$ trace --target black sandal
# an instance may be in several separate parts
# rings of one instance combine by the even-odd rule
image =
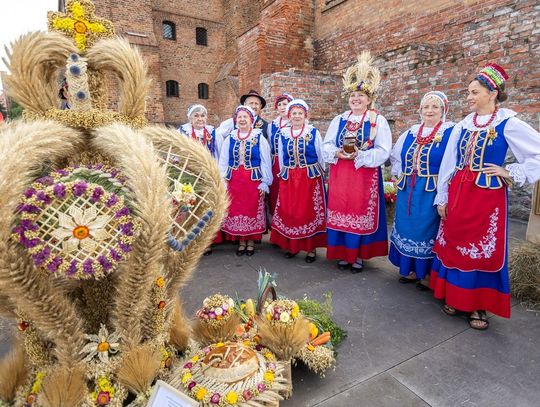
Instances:
[[[253,256],[254,252],[254,246],[252,245],[248,245],[246,249],[245,254],[248,256]]]
[[[446,304],[444,304],[442,308],[443,312],[448,315],[450,316],[454,316],[457,315],[458,311],[454,308],[449,306]]]
[[[286,252],[284,256],[284,257],[289,259],[295,257],[298,253],[299,252],[294,253],[288,252]]]
[[[429,286],[426,285],[421,282],[421,280],[419,280],[416,284],[416,288],[420,291],[430,291],[430,290]]]
[[[417,283],[421,280],[420,279],[414,278],[410,278],[402,276],[398,280],[399,283],[404,284]]]
[[[489,321],[488,321],[486,312],[482,310],[479,310],[474,312],[469,316],[469,325],[472,329],[481,330],[487,330],[489,327]],[[472,316],[476,312],[477,316]],[[478,322],[482,322],[484,324],[478,324]]]
[[[311,263],[315,262],[316,258],[316,252],[311,252],[306,255],[305,260],[306,263]]]
[[[242,255],[246,254],[246,245],[244,244],[240,244],[242,245],[239,245],[237,250],[236,253],[237,256],[244,256]]]

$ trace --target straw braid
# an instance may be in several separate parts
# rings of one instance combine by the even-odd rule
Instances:
[[[170,226],[169,214],[171,210],[167,192],[165,169],[158,161],[153,147],[142,134],[122,125],[113,125],[103,128],[97,129],[94,144],[98,149],[102,148],[106,154],[119,158],[117,163],[129,180],[128,184],[137,200],[134,204],[135,214],[141,223],[141,231],[133,246],[133,250],[127,262],[120,269],[115,302],[112,319],[115,328],[122,336],[123,340],[129,344],[138,344],[142,337],[141,320],[144,316],[145,308],[150,302],[151,287],[162,267],[162,253],[165,247],[165,238]]]
[[[12,54],[5,48],[9,59],[5,62],[12,74],[5,79],[7,93],[17,101],[22,107],[33,113],[41,113],[51,108],[56,108],[59,102],[58,95],[59,86],[56,75],[59,69],[65,66],[66,58],[73,52],[77,52],[77,48],[69,39],[58,33],[50,33],[36,32],[22,36],[11,45],[13,50]]]
[[[36,176],[35,172],[39,165],[47,160],[55,160],[74,153],[76,147],[81,139],[81,134],[73,130],[52,122],[35,122],[31,123],[19,122],[0,137],[0,179],[10,181],[0,183],[0,292],[7,293],[12,304],[31,319],[38,330],[56,345],[55,354],[61,364],[70,364],[78,360],[78,352],[84,341],[81,319],[77,313],[75,306],[55,282],[34,268],[28,255],[19,247],[9,240],[15,212],[19,197]]]

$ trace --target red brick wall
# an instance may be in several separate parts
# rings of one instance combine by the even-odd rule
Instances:
[[[540,113],[540,5],[538,1],[522,0],[447,1],[441,0],[422,3],[422,7],[411,1],[383,0],[372,2],[357,0],[347,0],[328,10],[324,10],[324,0],[318,0],[316,13],[315,68],[340,72],[354,61],[356,55],[363,49],[369,49],[377,56],[376,65],[380,67],[384,79],[378,103],[384,115],[395,122],[396,132],[394,136],[419,119],[416,112],[421,96],[427,91],[433,89],[444,91],[449,96],[451,105],[450,118],[457,121],[468,113],[465,102],[465,91],[468,83],[480,67],[491,61],[498,61],[506,68],[511,77],[508,84],[510,100],[505,105],[522,113],[522,118],[538,128]]]

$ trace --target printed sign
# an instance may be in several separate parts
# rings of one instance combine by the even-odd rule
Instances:
[[[151,397],[146,407],[195,407],[199,405],[199,403],[168,384],[160,380],[158,380],[155,386]]]

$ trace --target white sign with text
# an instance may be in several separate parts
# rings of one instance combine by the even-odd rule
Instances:
[[[158,380],[155,386],[151,397],[146,407],[195,407],[199,405],[199,403],[161,380]]]

